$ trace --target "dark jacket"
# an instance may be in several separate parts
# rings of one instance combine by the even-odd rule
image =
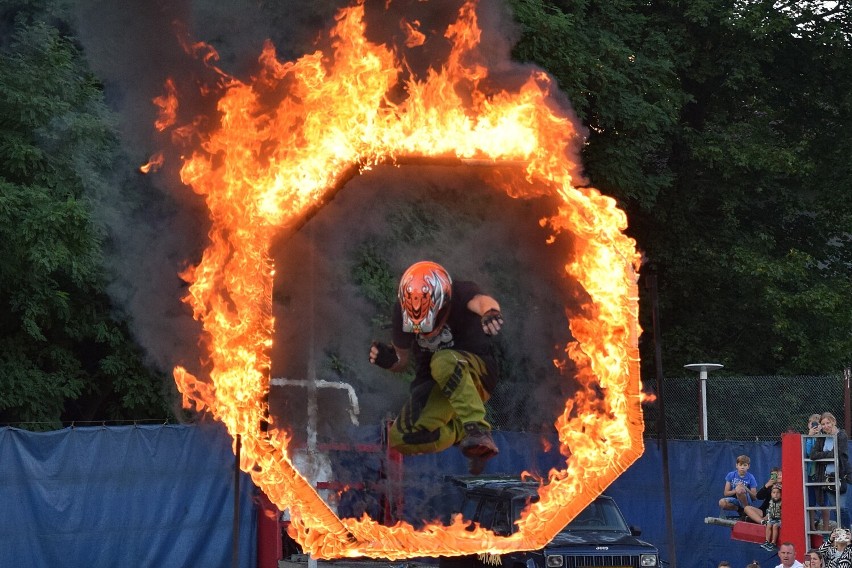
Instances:
[[[765,515],[771,500],[771,492],[774,485],[767,488],[765,482],[758,490],[756,494],[756,499],[762,501],[762,502],[759,508],[763,517]]]
[[[842,429],[838,429],[836,436],[836,441],[834,450],[828,451],[823,451],[826,438],[823,437],[817,438],[809,456],[812,460],[829,458],[833,458],[836,450],[840,478],[845,479],[848,474],[852,473],[849,462],[848,453],[848,437],[846,432]],[[819,467],[817,473],[821,478],[824,474],[825,468],[827,464],[823,462],[816,465]]]

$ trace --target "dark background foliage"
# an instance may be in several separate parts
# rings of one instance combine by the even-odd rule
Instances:
[[[551,73],[589,133],[582,157],[588,183],[615,197],[628,214],[629,232],[646,258],[640,283],[642,327],[650,332],[650,298],[643,279],[651,272],[658,277],[663,366],[668,375],[685,375],[682,364],[712,360],[736,375],[832,374],[852,363],[852,178],[852,96],[851,17],[846,3],[729,1],[721,0],[631,2],[510,0],[519,37],[512,54],[517,61],[536,64]],[[122,256],[123,242],[103,220],[101,194],[117,192],[132,211],[141,189],[119,135],[125,127],[106,95],[109,87],[88,62],[70,6],[51,0],[6,0],[0,4],[0,422],[53,427],[76,420],[129,420],[172,417],[174,396],[167,367],[132,330],[138,316],[117,298],[110,263]],[[431,208],[434,218],[413,223],[403,210],[387,217],[387,226],[350,247],[341,265],[377,318],[368,325],[381,327],[398,267],[394,223],[443,226],[482,223],[482,218]],[[341,2],[294,3],[269,1],[251,5],[284,57],[299,57]],[[523,274],[501,274],[507,263],[485,258],[482,270],[508,297],[500,298],[508,305],[525,306]],[[503,360],[515,382],[536,374],[536,366],[508,346]],[[356,364],[337,350],[319,349],[337,375],[351,373]],[[218,34],[204,40],[227,42],[225,7],[197,1],[219,23]],[[652,333],[642,335],[643,379],[654,382]],[[170,258],[175,274],[192,258]]]
[[[591,183],[619,199],[629,216],[630,232],[648,259],[644,273],[656,272],[659,280],[663,359],[672,374],[683,364],[711,359],[741,374],[786,374],[836,372],[852,360],[852,281],[849,143],[850,110],[849,77],[849,7],[828,9],[820,2],[546,2],[512,1],[525,32],[514,53],[519,59],[536,61],[554,74],[591,133],[583,158]],[[642,347],[644,375],[651,376],[650,334],[645,334]],[[642,286],[643,328],[650,329],[647,291]]]

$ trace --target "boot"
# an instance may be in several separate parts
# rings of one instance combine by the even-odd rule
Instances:
[[[472,475],[478,475],[482,473],[488,460],[498,454],[499,450],[494,442],[490,432],[487,428],[478,423],[468,423],[464,425],[465,436],[460,444],[460,448],[463,454],[468,458],[469,466],[469,473]]]
[[[465,457],[469,459],[469,470],[472,475],[477,475],[482,472],[487,461],[498,454],[499,450],[494,442],[489,430],[477,423],[473,422],[464,424],[465,436],[460,443],[460,449]]]

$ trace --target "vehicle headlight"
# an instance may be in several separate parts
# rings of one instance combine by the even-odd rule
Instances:
[[[563,556],[559,555],[552,555],[546,557],[546,564],[547,568],[561,568],[564,564],[564,560]]]
[[[640,566],[645,567],[657,566],[658,562],[657,561],[657,554],[640,554]]]

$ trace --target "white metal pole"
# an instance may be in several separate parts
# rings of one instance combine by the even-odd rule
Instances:
[[[724,365],[713,363],[696,363],[684,365],[684,368],[699,372],[700,386],[700,406],[701,417],[700,428],[700,439],[706,442],[709,438],[708,431],[707,394],[707,387],[708,371],[721,369]]]

